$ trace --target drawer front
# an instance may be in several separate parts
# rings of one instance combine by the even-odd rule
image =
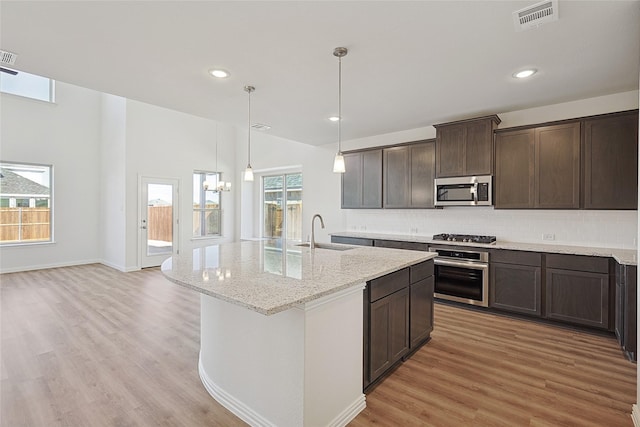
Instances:
[[[394,241],[390,240],[382,240],[376,239],[374,242],[374,246],[378,247],[393,248],[398,249],[413,250],[424,251],[428,251],[428,244],[424,243],[414,242]]]
[[[409,286],[409,267],[403,269],[386,275],[372,280],[369,282],[370,290],[369,294],[371,303],[377,300]]]
[[[577,271],[600,273],[609,273],[609,258],[596,257],[592,256],[571,255],[561,254],[546,254],[546,264],[547,268],[553,268]]]
[[[410,266],[410,282],[412,284],[429,277],[434,274],[434,264],[433,260],[428,260],[418,264]]]
[[[373,246],[373,239],[351,237],[335,236],[331,236],[331,243],[338,243],[355,245],[368,246]]]
[[[493,250],[490,255],[490,262],[494,262],[508,264],[512,264],[532,266],[541,267],[541,259],[542,257],[540,253],[532,252],[508,250]]]

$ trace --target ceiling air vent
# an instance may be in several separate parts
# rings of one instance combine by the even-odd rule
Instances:
[[[538,3],[519,10],[513,13],[514,23],[516,31],[523,31],[536,28],[546,23],[558,20],[558,0],[550,0]]]
[[[18,55],[14,53],[2,50],[0,50],[0,63],[4,65],[15,65],[16,60]]]

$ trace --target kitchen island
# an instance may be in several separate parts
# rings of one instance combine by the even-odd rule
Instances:
[[[200,248],[170,258],[162,264],[162,270],[168,280],[201,293],[201,344],[199,366],[200,377],[207,391],[220,403],[250,425],[279,426],[344,426],[366,407],[363,391],[363,291],[368,281],[433,258],[433,253],[391,249],[327,245],[313,249],[276,240],[238,242]]]

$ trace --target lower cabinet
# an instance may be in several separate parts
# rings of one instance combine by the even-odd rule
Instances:
[[[433,267],[433,260],[429,260],[367,282],[364,294],[364,314],[363,389],[366,391],[379,382],[383,376],[412,352],[429,340],[433,325],[433,290],[434,286]]]
[[[498,250],[491,253],[490,276],[490,299],[489,304],[491,308],[512,312],[537,316],[542,316],[541,291],[542,287],[541,272],[541,253]]]
[[[610,329],[609,296],[610,292],[609,275],[609,259],[584,256],[547,254],[546,280],[546,291],[545,318],[603,329]]]
[[[410,339],[409,343],[410,349],[416,348],[428,339],[433,329],[433,301],[435,280],[433,274],[431,276],[410,285]]]
[[[625,265],[616,264],[616,293],[615,316],[615,333],[619,343],[628,358],[633,361],[636,361],[637,343],[637,338],[636,334],[637,328],[637,266]]]
[[[356,245],[365,246],[372,246],[375,244],[373,239],[353,237],[339,236],[331,236],[331,242],[336,243]]]

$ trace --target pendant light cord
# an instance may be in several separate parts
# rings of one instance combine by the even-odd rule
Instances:
[[[251,90],[248,90],[248,96],[249,94],[248,103],[248,164],[250,167],[251,151]]]
[[[340,155],[341,151],[341,123],[342,119],[341,108],[341,99],[342,89],[341,68],[341,57],[339,57],[339,112],[338,116],[339,120],[338,119],[339,137],[339,145],[338,152]]]

